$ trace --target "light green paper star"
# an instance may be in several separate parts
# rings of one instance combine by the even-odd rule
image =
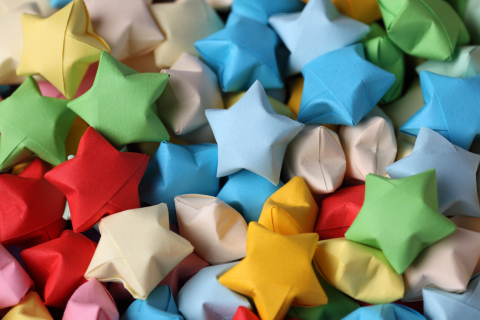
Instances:
[[[68,107],[76,113],[100,133],[117,148],[121,148],[127,144],[147,141],[154,142],[168,141],[170,136],[159,118],[155,102],[162,93],[168,81],[169,75],[160,73],[139,73],[121,63],[106,52],[102,52],[97,73],[92,88],[83,95],[68,103]]]
[[[67,108],[68,100],[47,97],[43,97],[34,78],[28,77],[16,91],[8,98],[0,103],[0,170],[3,171],[27,159],[35,154],[40,158],[56,166],[66,160],[65,141],[71,127],[76,117],[74,113]]]
[[[365,202],[358,215],[344,236],[350,240],[377,248],[383,251],[387,259],[398,274],[402,274],[418,255],[421,251],[454,232],[456,228],[455,224],[447,218],[439,213],[437,196],[436,175],[434,168],[403,179],[392,179],[370,174],[366,176]]]

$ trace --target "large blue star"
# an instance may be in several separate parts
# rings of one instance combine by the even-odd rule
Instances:
[[[480,156],[469,152],[461,148],[454,145],[439,134],[430,129],[423,127],[420,131],[412,154],[387,167],[386,171],[393,179],[403,178],[414,175],[430,169],[435,169],[437,180],[437,187],[439,207],[439,211],[445,215],[449,216],[454,215],[480,217],[480,211],[477,193],[476,174],[480,161]]]
[[[206,110],[206,115],[218,144],[218,160],[217,177],[229,175],[243,169],[251,171],[265,178],[277,186],[279,182],[281,168],[287,144],[303,129],[303,124],[276,113],[272,107],[260,82],[256,81],[239,101],[228,110],[212,109]]]
[[[437,132],[454,144],[460,147],[468,150],[474,140],[480,137],[480,75],[467,78],[456,78],[440,75],[425,71],[420,72],[420,80],[424,102],[424,106],[409,119],[400,129],[401,133],[417,136],[421,127],[427,127]]]

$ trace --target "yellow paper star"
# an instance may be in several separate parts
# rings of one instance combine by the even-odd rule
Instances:
[[[21,18],[23,30],[24,44],[22,56],[17,71],[17,75],[24,76],[39,74],[50,82],[63,94],[69,99],[73,98],[90,64],[99,60],[101,51],[110,51],[108,44],[93,31],[88,12],[83,0],[75,0],[47,19],[37,15],[23,14]]]
[[[264,205],[262,212],[258,221],[262,225],[274,232],[284,235],[293,235],[303,233],[312,233],[318,216],[318,207],[308,187],[302,178],[297,176],[293,178],[286,184],[268,198]]]
[[[276,320],[283,319],[291,305],[310,307],[326,304],[328,300],[314,272],[312,265],[312,260],[315,252],[318,235],[313,233],[286,236],[275,233],[255,222],[250,222],[247,237],[247,257],[219,278],[220,283],[230,289],[253,299],[262,320]]]

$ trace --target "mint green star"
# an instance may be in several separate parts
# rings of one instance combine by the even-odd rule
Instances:
[[[83,95],[68,103],[68,107],[76,113],[106,138],[111,143],[118,148],[130,143],[144,142],[148,141],[159,142],[169,139],[169,134],[159,118],[155,101],[160,97],[168,81],[169,75],[161,73],[139,73],[121,63],[106,52],[102,52],[96,77],[92,88]]]
[[[27,159],[35,154],[40,158],[56,166],[66,160],[65,141],[76,116],[67,106],[68,100],[59,99],[42,96],[36,81],[29,76],[16,91],[8,98],[0,103],[0,170],[3,171]]]

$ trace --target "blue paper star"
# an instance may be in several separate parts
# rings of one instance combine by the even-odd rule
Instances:
[[[218,144],[218,162],[217,177],[229,175],[241,170],[246,169],[264,177],[275,185],[279,183],[280,174],[283,160],[287,145],[303,128],[303,124],[276,113],[272,107],[260,82],[256,81],[239,101],[228,110],[212,109],[206,110],[206,115]]]
[[[289,13],[301,11],[305,5],[301,0],[278,0],[274,1],[268,0],[235,0],[232,5],[232,9],[231,13],[243,16],[252,19],[256,20],[264,24],[268,24],[268,19],[271,15],[279,13]]]
[[[73,0],[50,0],[50,5],[55,8],[62,8],[71,2]]]
[[[400,132],[415,136],[417,136],[421,127],[427,127],[439,133],[451,142],[456,145],[467,150],[469,149],[473,141],[480,137],[480,110],[479,106],[480,96],[480,75],[467,78],[456,78],[440,75],[422,70],[420,73],[420,81],[424,102],[424,106],[418,111],[400,128]]]
[[[264,178],[254,173],[247,170],[242,170],[229,176],[228,180],[216,197],[225,202],[239,212],[244,218],[248,224],[252,221],[258,221],[264,204],[269,197],[284,185],[284,184],[281,180],[277,186],[275,186]]]
[[[184,318],[179,315],[170,287],[166,285],[161,285],[153,290],[148,296],[146,300],[142,300],[138,299],[133,302],[122,316],[120,320],[137,320],[150,319],[173,320],[183,320]]]
[[[402,305],[396,304],[390,303],[392,304],[384,304],[358,308],[358,309],[342,319],[343,320],[409,320],[427,320],[423,315],[412,309]]]
[[[362,39],[370,30],[369,26],[341,14],[336,8],[331,0],[310,0],[301,13],[280,14],[270,17],[269,22],[283,41],[291,53],[288,68],[288,73],[291,74],[299,73],[306,64],[318,57],[324,54],[344,47],[354,43]]]
[[[480,319],[480,274],[475,276],[471,279],[466,292],[460,293],[452,293],[433,288],[423,288],[424,312],[428,319],[443,320],[459,319],[466,320],[476,320]]]
[[[151,205],[155,205],[163,202],[167,204],[169,210],[175,210],[174,197],[178,195],[187,194],[201,194],[205,195],[216,196],[219,190],[219,179],[215,176],[218,158],[217,146],[213,144],[179,145],[163,141],[160,145],[158,149],[150,161],[139,186],[139,193],[140,199]],[[171,223],[176,223],[176,215],[172,214],[170,218]]]
[[[236,16],[224,29],[204,39],[195,42],[195,46],[204,60],[218,76],[222,90],[226,92],[247,90],[256,80],[261,81],[265,88],[283,88],[283,83],[279,72],[275,54],[275,50],[279,42],[278,37],[272,29],[257,21],[239,16]]]
[[[337,124],[355,126],[364,116],[370,112],[395,81],[395,76],[369,62],[365,58],[362,44],[357,44],[322,55],[305,66],[302,72],[305,79],[304,88],[297,120],[304,123],[313,124]]]
[[[422,127],[417,138],[412,154],[387,167],[386,170],[390,177],[395,179],[399,178],[403,178],[417,174],[429,169],[435,169],[437,180],[437,187],[439,206],[439,211],[445,215],[450,216],[455,215],[480,217],[480,211],[477,193],[476,174],[480,161],[480,156],[469,152],[461,148],[454,145],[439,134],[428,128]]]

